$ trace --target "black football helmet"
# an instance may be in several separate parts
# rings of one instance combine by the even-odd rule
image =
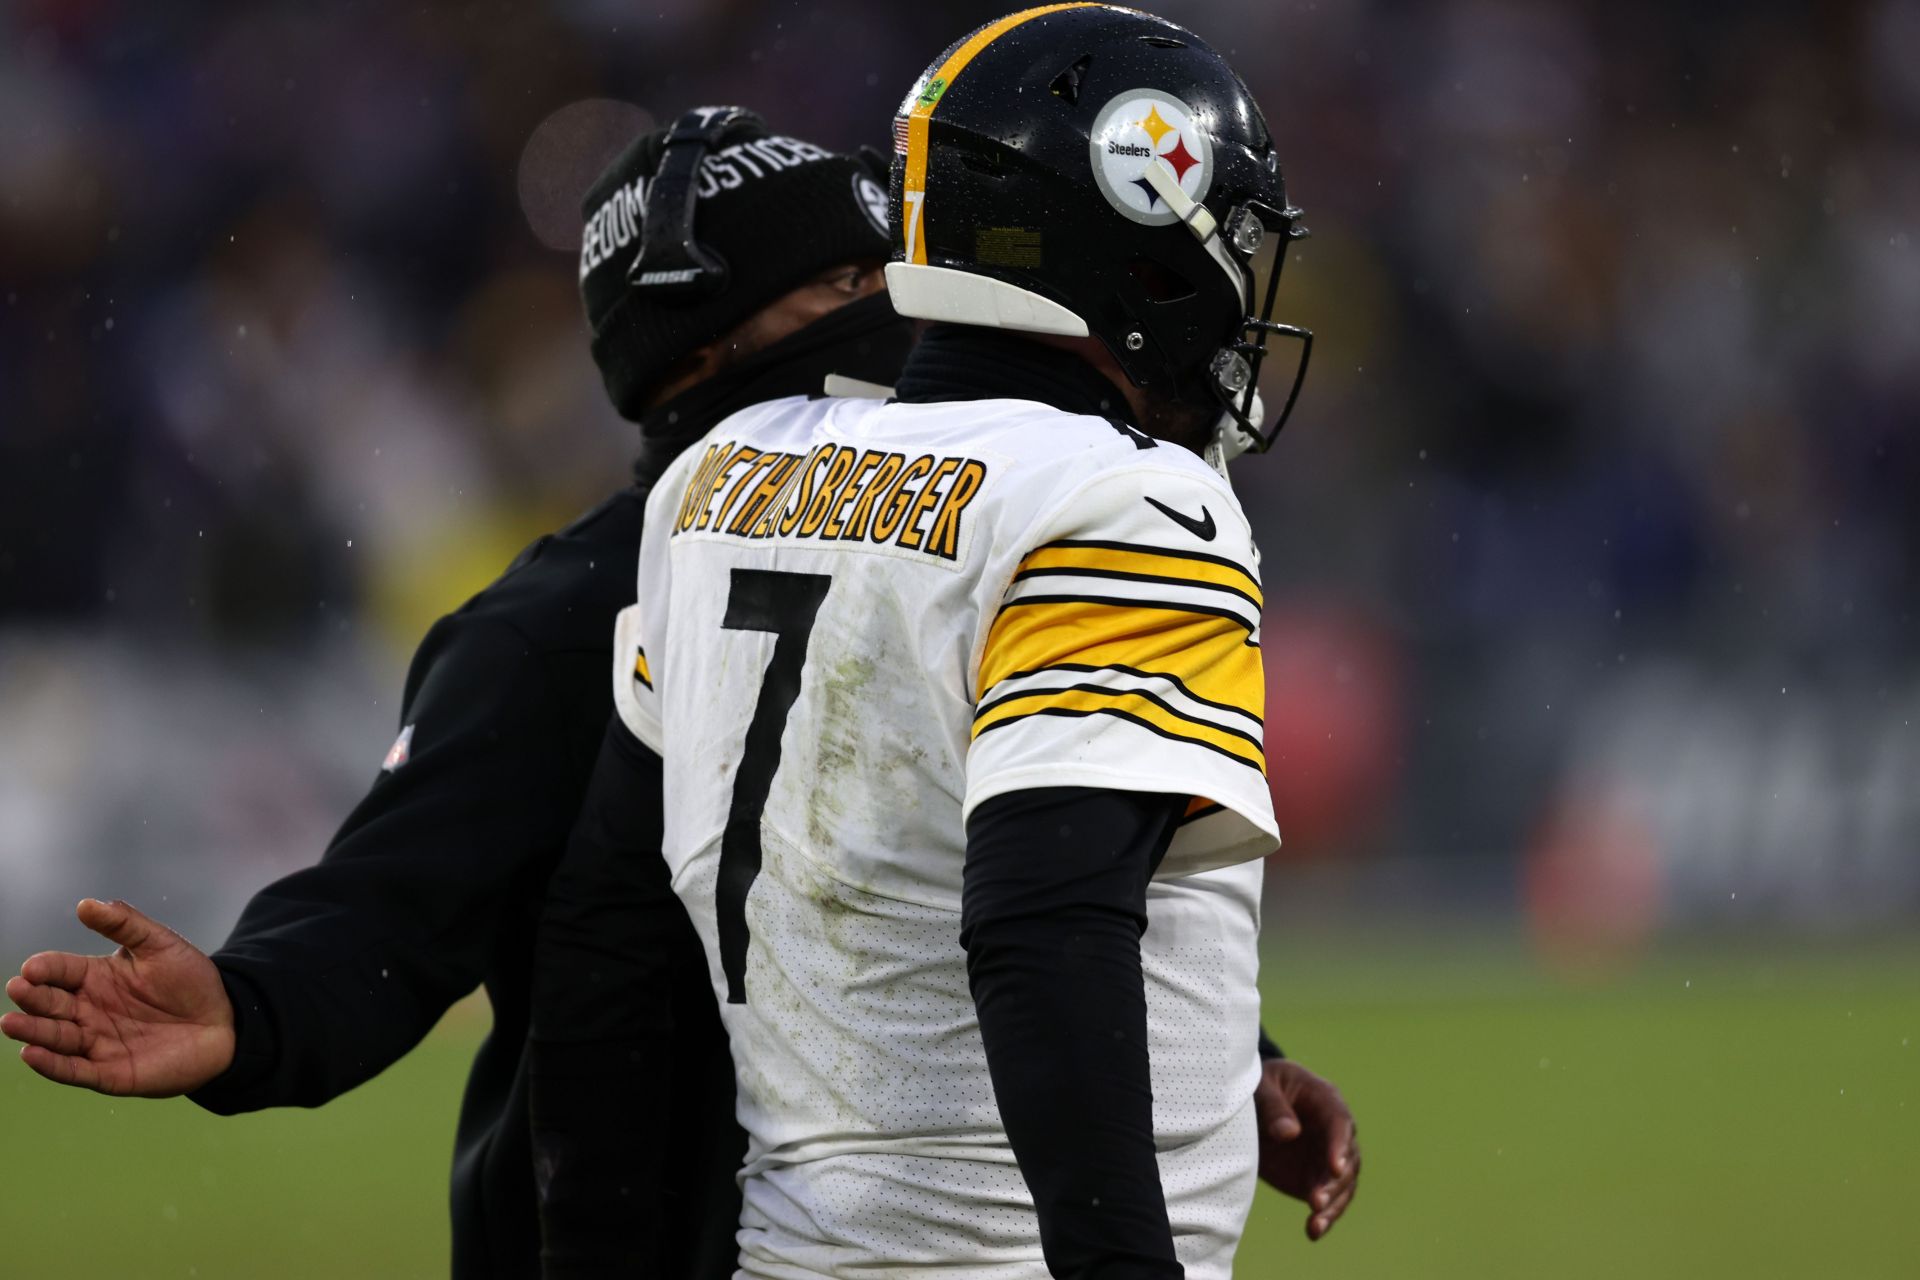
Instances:
[[[1104,4],[1058,4],[1030,9],[985,25],[950,47],[914,84],[895,119],[890,208],[894,258],[886,272],[896,311],[916,318],[1100,339],[1134,383],[1188,404],[1217,404],[1221,411],[1210,461],[1269,448],[1296,401],[1311,351],[1311,333],[1270,319],[1287,244],[1307,234],[1286,195],[1272,137],[1248,89],[1220,56],[1192,33],[1160,17]],[[1262,427],[1255,384],[1271,335],[1300,341],[1301,357],[1284,407],[1270,427]]]

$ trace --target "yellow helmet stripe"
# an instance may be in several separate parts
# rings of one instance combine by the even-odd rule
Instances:
[[[920,85],[907,118],[907,139],[902,212],[905,259],[910,263],[925,264],[927,260],[923,234],[927,156],[928,123],[933,110],[958,75],[983,50],[1003,33],[1035,18],[1063,10],[1098,6],[1092,3],[1065,3],[1042,6],[1011,14],[985,26],[971,36]]]

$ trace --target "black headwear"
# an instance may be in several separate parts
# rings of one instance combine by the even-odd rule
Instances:
[[[687,112],[674,125],[637,139],[598,179],[582,203],[586,224],[580,262],[580,285],[596,360],[613,404],[629,419],[640,419],[649,394],[675,363],[822,271],[843,262],[886,257],[883,169],[877,154],[834,154],[810,142],[772,134],[758,116],[740,107],[706,107]]]

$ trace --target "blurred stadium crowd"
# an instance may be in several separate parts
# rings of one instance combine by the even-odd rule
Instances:
[[[1267,554],[1270,759],[1291,866],[1276,909],[1516,910],[1552,941],[1608,946],[1658,928],[1724,922],[1830,928],[1920,911],[1920,503],[1920,0],[1654,4],[1190,0],[1154,6],[1227,51],[1264,104],[1313,236],[1289,265],[1281,310],[1321,334],[1301,408],[1273,454],[1236,470]],[[213,941],[254,886],[314,856],[385,752],[402,663],[429,621],[494,575],[519,546],[617,484],[634,438],[603,402],[573,290],[579,192],[645,123],[696,102],[745,101],[785,130],[841,147],[882,143],[901,92],[939,47],[1011,3],[699,0],[332,4],[12,0],[0,15],[0,900],[0,939],[39,946],[79,892],[132,896]]]

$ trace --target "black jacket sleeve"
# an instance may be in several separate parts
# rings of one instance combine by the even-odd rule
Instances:
[[[570,748],[559,719],[562,708],[539,657],[515,629],[498,621],[455,615],[437,623],[413,660],[401,720],[413,727],[409,759],[381,775],[318,863],[274,883],[252,899],[225,945],[214,954],[239,1018],[236,1060],[228,1072],[191,1097],[221,1115],[283,1105],[317,1106],[367,1080],[411,1050],[451,1004],[478,986],[504,913],[537,891],[546,866],[527,851],[552,847],[570,823],[577,791],[559,757]]]
[[[662,761],[614,717],[562,863],[552,878],[536,944],[529,1063],[534,1156],[543,1234],[543,1272],[548,1278],[620,1275],[732,1275],[740,1197],[733,1176],[744,1154],[746,1138],[732,1118],[733,1076],[701,945],[671,886],[661,848],[663,829]]]
[[[981,803],[968,824],[962,907],[962,939],[997,1103],[1025,1179],[1036,1201],[1042,1246],[1051,1274],[1064,1280],[1162,1280],[1184,1274],[1176,1258],[1155,1155],[1145,995],[1138,940],[1146,924],[1146,885],[1171,841],[1186,800],[1182,797],[1073,788],[1050,788],[1011,793]]]

